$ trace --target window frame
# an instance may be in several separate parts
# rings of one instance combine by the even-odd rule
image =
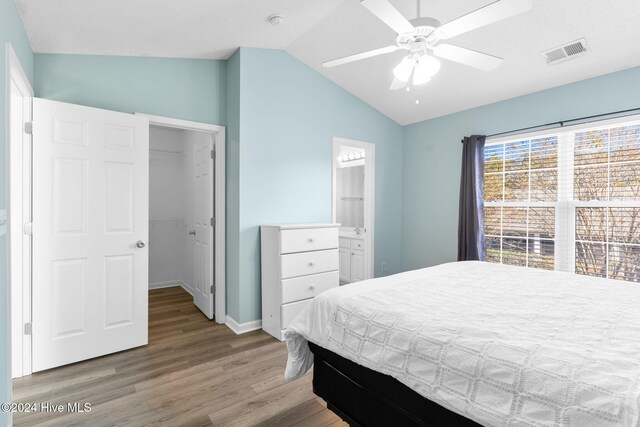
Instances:
[[[484,148],[514,142],[553,137],[557,137],[557,201],[520,201],[516,202],[496,201],[485,201],[483,196],[483,202],[485,207],[515,208],[520,207],[555,207],[554,243],[554,270],[570,272],[576,274],[576,243],[580,241],[576,239],[576,209],[581,207],[624,208],[640,208],[640,200],[608,201],[594,200],[590,201],[574,200],[575,158],[575,134],[579,132],[600,130],[613,128],[618,125],[623,126],[640,125],[640,114],[635,114],[594,121],[587,121],[565,126],[547,128],[533,132],[513,133],[503,136],[487,137]],[[609,247],[609,235],[607,231],[605,246]],[[609,269],[609,257],[606,257],[607,276]],[[562,176],[570,176],[572,179],[561,179]],[[501,231],[501,236],[487,235],[493,237],[504,238]],[[503,199],[505,184],[503,179]],[[502,242],[501,244],[501,264],[502,262]],[[609,157],[608,165],[612,165]],[[483,179],[488,174],[484,172]]]

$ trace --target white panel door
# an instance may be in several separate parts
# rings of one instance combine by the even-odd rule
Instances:
[[[148,238],[149,163],[148,152],[148,119],[138,116],[34,98],[33,113],[33,371],[39,371],[147,344],[148,322],[148,250],[145,246]]]
[[[194,207],[195,235],[194,268],[195,272],[194,303],[209,319],[214,319],[214,285],[213,281],[214,253],[213,245],[214,239],[214,228],[211,223],[214,210],[213,195],[214,181],[214,162],[211,155],[213,144],[212,137],[207,135],[207,137],[198,139],[194,151]]]

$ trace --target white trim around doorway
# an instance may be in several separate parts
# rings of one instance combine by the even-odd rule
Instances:
[[[2,233],[6,231],[9,251],[8,256],[8,283],[9,295],[7,315],[10,327],[9,370],[13,378],[32,374],[31,353],[31,336],[28,329],[31,323],[31,248],[32,242],[29,228],[31,221],[31,135],[25,131],[25,123],[32,121],[32,101],[34,93],[30,83],[10,43],[5,43],[6,63],[7,128],[6,139],[8,148],[7,152],[8,180],[7,211],[2,213]],[[12,102],[17,98],[22,100],[17,103]]]
[[[338,157],[341,146],[359,147],[365,152],[365,172],[364,195],[365,199],[364,214],[364,222],[366,230],[365,249],[365,279],[370,279],[374,277],[374,265],[375,255],[374,251],[375,229],[375,220],[374,216],[375,206],[375,144],[349,139],[338,137],[333,137],[332,142],[332,222],[335,223],[337,219],[336,210],[336,170],[338,163]]]
[[[225,140],[225,127],[222,126],[140,113],[134,114],[147,117],[150,125],[169,128],[207,132],[215,135],[215,212],[216,230],[222,230],[215,233],[215,295],[215,321],[222,324],[226,322],[226,284],[225,261],[226,246],[225,239],[226,234],[225,203]]]

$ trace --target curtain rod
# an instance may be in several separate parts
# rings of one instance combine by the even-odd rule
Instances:
[[[612,112],[575,118],[561,121],[551,122],[550,123],[533,126],[502,132],[492,134],[485,136],[489,138],[527,131],[536,129],[547,128],[553,126],[562,127],[569,123],[581,121],[591,119],[628,113],[636,112],[640,111],[640,107],[634,108]]]

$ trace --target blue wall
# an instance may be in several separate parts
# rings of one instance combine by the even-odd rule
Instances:
[[[640,107],[640,67],[638,67],[551,89],[411,125],[404,128],[404,205],[404,251],[404,269],[413,269],[456,260],[457,224],[461,153],[462,147],[460,141],[463,136],[474,134],[490,134],[562,120]]]
[[[259,225],[267,223],[331,222],[332,137],[335,136],[375,143],[376,147],[375,242],[375,276],[381,275],[380,261],[388,261],[388,275],[401,270],[402,227],[402,127],[376,110],[361,101],[285,52],[277,50],[240,48],[240,133],[239,143],[240,223],[239,274],[240,310],[239,317],[231,316],[241,324],[261,317]]]
[[[331,220],[331,137],[337,136],[376,143],[376,246],[375,275],[380,275],[380,263],[387,260],[390,273],[432,265],[453,260],[456,252],[458,192],[462,136],[477,133],[490,133],[586,115],[640,106],[640,68],[623,71],[415,124],[404,128],[343,90],[283,51],[241,48],[227,61],[61,55],[35,55],[36,95],[43,97],[126,112],[140,111],[154,114],[227,125],[227,312],[235,320],[242,323],[260,318],[260,279],[259,224],[273,222],[322,222]]]
[[[33,53],[23,28],[22,22],[17,12],[14,1],[8,0],[0,0],[0,53],[3,62],[0,68],[0,200],[0,209],[7,209],[7,143],[8,139],[7,124],[7,103],[5,65],[6,52],[5,43],[10,42],[27,76],[33,84]],[[9,347],[10,337],[9,333],[8,300],[7,242],[6,235],[1,235],[0,240],[0,402],[8,402],[10,394],[10,382]],[[0,426],[8,425],[8,418],[6,413],[0,411]]]
[[[219,60],[105,56],[42,54],[35,54],[35,92],[37,97],[130,113],[137,112],[220,125],[226,125],[226,62]]]
[[[260,280],[259,225],[268,222],[329,222],[331,218],[331,163],[332,137],[337,136],[376,143],[376,275],[380,274],[380,261],[387,261],[390,273],[400,271],[402,239],[402,127],[348,93],[283,51],[241,48],[227,61],[70,55],[37,54],[35,60],[35,96],[124,112],[141,112],[198,121],[227,125],[227,312],[235,320],[242,323],[260,318]]]

